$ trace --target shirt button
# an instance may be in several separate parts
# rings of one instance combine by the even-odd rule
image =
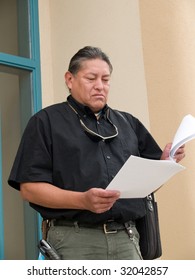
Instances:
[[[109,158],[110,160],[110,156],[106,156],[108,160]]]

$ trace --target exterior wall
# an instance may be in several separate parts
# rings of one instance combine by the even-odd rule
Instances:
[[[183,117],[187,114],[191,114],[195,116],[195,55],[195,39],[194,35],[195,31],[194,19],[195,15],[195,1],[191,0],[171,0],[167,1],[161,0],[139,1],[142,33],[143,50],[148,97],[150,121],[151,131],[162,148],[167,141],[171,142],[176,131]],[[194,170],[195,164],[195,142],[192,141],[186,144],[186,157],[181,163],[188,168],[169,181],[163,188],[158,191],[157,196],[159,203],[159,207],[161,227],[161,232],[163,244],[163,259],[195,259],[195,224],[194,220],[195,212],[195,206],[194,202],[195,194],[194,182],[195,180],[195,174]]]
[[[109,55],[114,67],[109,103],[112,107],[128,111],[134,114],[142,120],[146,126],[149,126],[148,109],[143,63],[139,17],[139,9],[137,0],[125,1],[127,0],[105,0],[60,0],[56,1],[52,0],[39,0],[40,26],[41,54],[43,107],[52,103],[61,102],[66,99],[68,93],[64,81],[64,74],[68,67],[69,61],[77,50],[87,45],[91,45],[100,47]]]

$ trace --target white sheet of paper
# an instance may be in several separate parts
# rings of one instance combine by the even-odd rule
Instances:
[[[145,197],[156,190],[160,187],[173,176],[186,168],[179,164],[178,164],[173,161],[167,160],[151,160],[138,157],[134,156],[130,156],[130,158],[128,159],[108,186],[107,189],[120,191],[121,195],[120,198],[141,198]]]

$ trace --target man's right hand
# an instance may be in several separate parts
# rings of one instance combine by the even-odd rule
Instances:
[[[97,213],[102,213],[108,211],[119,198],[120,196],[120,192],[118,191],[106,190],[99,188],[91,188],[91,189],[85,192],[84,195],[84,200],[85,208],[90,211],[99,214]]]

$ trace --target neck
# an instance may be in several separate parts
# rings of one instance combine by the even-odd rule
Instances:
[[[95,114],[96,118],[99,119],[101,115],[102,111],[103,110],[100,111],[96,113]]]

